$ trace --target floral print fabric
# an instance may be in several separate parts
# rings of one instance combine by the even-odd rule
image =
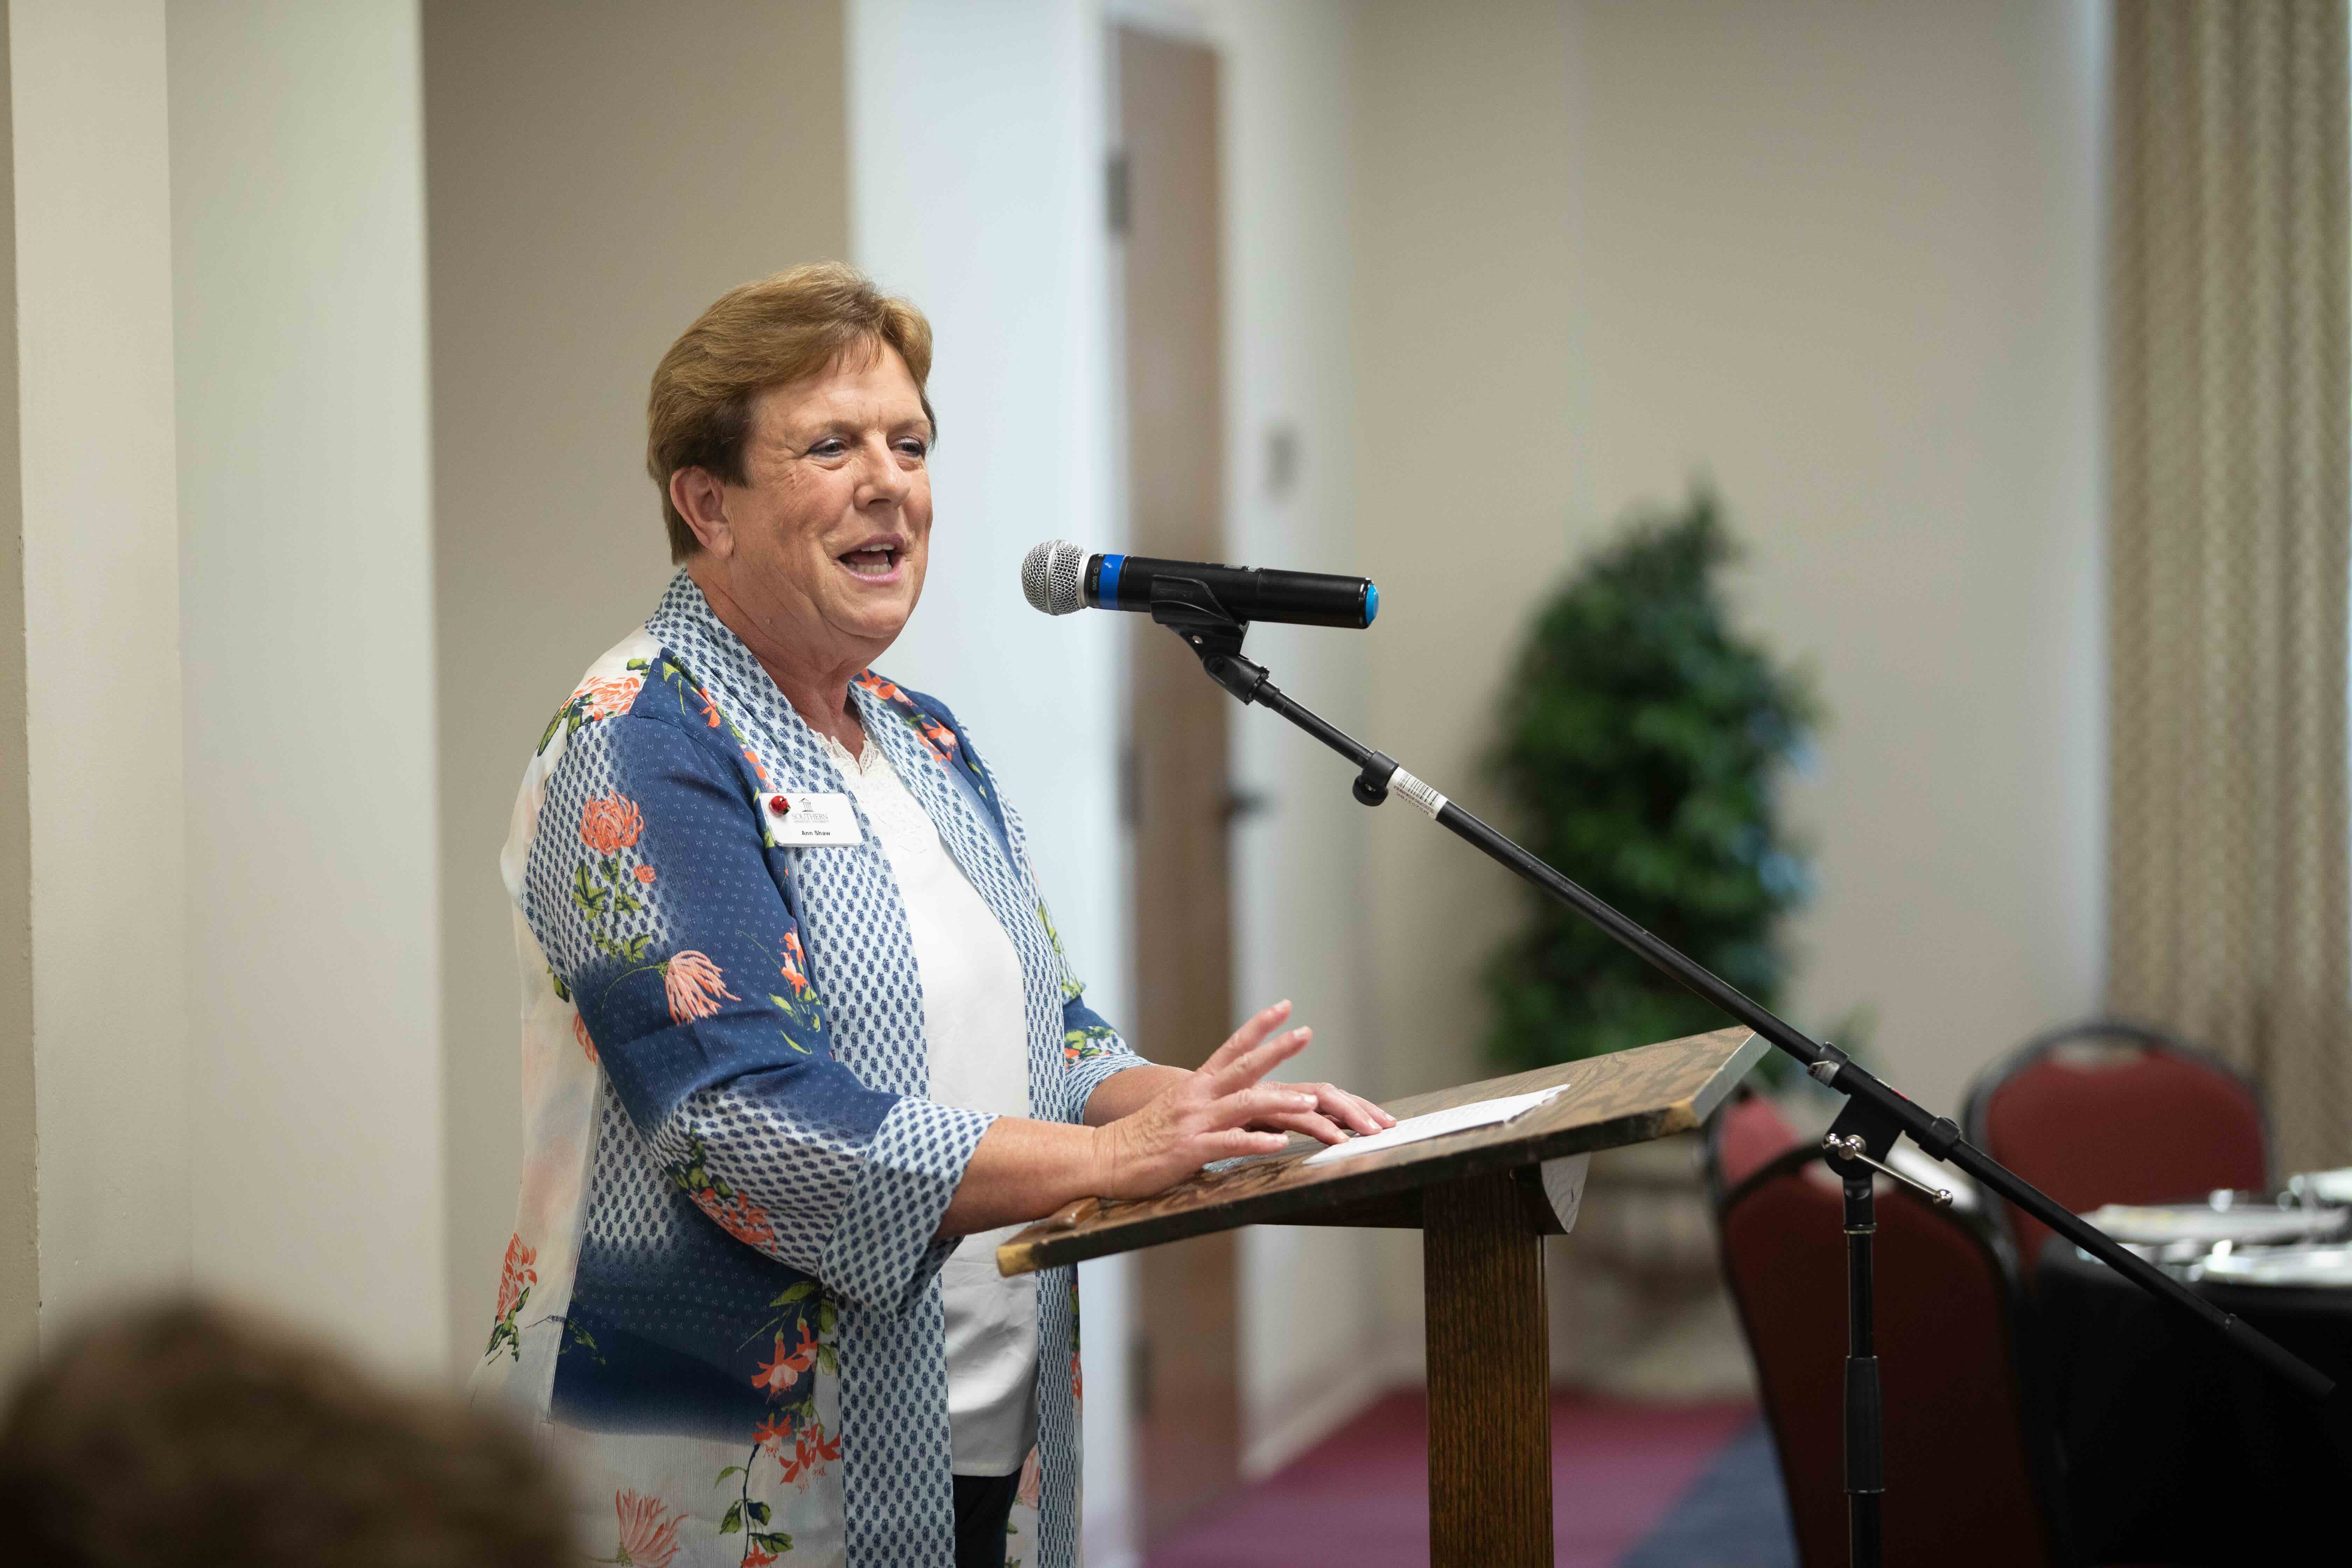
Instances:
[[[651,622],[597,662],[546,728],[521,789],[501,867],[513,898],[524,988],[525,1176],[478,1385],[536,1423],[596,1502],[581,1524],[601,1562],[663,1564],[815,1563],[948,1564],[953,1543],[938,1267],[953,1247],[930,1239],[988,1117],[926,1100],[919,984],[895,889],[868,825],[864,846],[777,846],[761,810],[771,792],[844,790],[819,744],[681,573]],[[881,744],[1022,957],[1034,1113],[1076,1121],[1095,1086],[1140,1061],[1083,1003],[1029,871],[1021,826],[950,712],[869,672],[851,692],[872,744]],[[1013,1555],[1027,1564],[1075,1563],[1077,1472],[1075,1279],[1066,1269],[1039,1276],[1039,1446],[1025,1471]]]

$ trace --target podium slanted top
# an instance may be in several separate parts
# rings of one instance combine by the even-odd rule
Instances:
[[[1085,1199],[1013,1236],[996,1249],[1001,1273],[1013,1275],[1252,1224],[1420,1226],[1423,1189],[1488,1172],[1534,1170],[1545,1160],[1655,1140],[1696,1128],[1769,1047],[1745,1027],[1733,1027],[1399,1100],[1384,1108],[1400,1119],[1566,1083],[1568,1091],[1507,1122],[1468,1129],[1343,1160],[1307,1163],[1322,1144],[1297,1136],[1286,1151],[1205,1169],[1156,1196],[1137,1200]],[[1538,1185],[1528,1182],[1530,1226],[1556,1230]]]

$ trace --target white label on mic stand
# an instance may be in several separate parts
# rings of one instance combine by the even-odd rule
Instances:
[[[1434,820],[1447,802],[1446,797],[1400,766],[1391,776],[1388,786],[1392,792],[1402,795]]]

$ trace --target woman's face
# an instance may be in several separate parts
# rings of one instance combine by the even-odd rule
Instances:
[[[926,461],[932,432],[918,388],[897,351],[881,345],[870,353],[854,353],[815,377],[768,390],[756,400],[745,452],[746,486],[721,485],[726,526],[718,538],[705,534],[703,565],[772,646],[814,663],[870,664],[897,637],[920,597],[932,512]]]

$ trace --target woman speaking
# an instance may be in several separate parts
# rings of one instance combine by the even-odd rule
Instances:
[[[929,324],[845,267],[823,264],[737,288],[711,306],[663,357],[650,388],[648,452],[678,571],[651,618],[593,664],[538,742],[502,856],[524,982],[525,1176],[480,1380],[548,1436],[583,1489],[583,1530],[603,1561],[634,1564],[1002,1564],[1010,1537],[1031,1565],[1075,1563],[1078,1466],[1076,1282],[1069,1268],[1003,1279],[992,1258],[1000,1234],[1083,1195],[1143,1197],[1218,1158],[1274,1151],[1292,1131],[1330,1142],[1390,1124],[1378,1108],[1331,1086],[1265,1079],[1307,1042],[1281,1003],[1248,1020],[1196,1073],[1147,1064],[1084,1004],[1030,871],[1023,825],[949,708],[872,672],[919,602],[931,524]]]

